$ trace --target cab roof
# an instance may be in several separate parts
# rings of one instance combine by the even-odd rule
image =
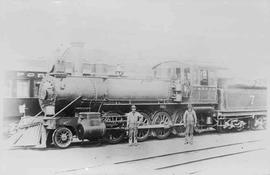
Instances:
[[[202,62],[200,63],[196,62],[196,63],[192,61],[184,61],[172,60],[168,60],[170,61],[165,61],[158,64],[152,67],[153,70],[159,67],[166,65],[171,65],[169,64],[178,65],[183,65],[193,67],[201,67],[209,69],[226,69],[225,67],[217,66],[218,65],[213,65],[209,63]],[[170,66],[169,66],[167,67],[172,67]]]

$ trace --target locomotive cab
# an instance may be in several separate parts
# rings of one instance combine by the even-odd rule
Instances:
[[[171,81],[172,86],[173,100],[176,102],[199,104],[217,104],[217,85],[216,68],[214,66],[193,64],[184,63],[176,61],[168,61],[159,64],[153,67],[153,71],[155,79],[165,79]]]

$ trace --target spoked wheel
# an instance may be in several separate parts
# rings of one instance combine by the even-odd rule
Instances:
[[[107,142],[111,144],[115,144],[120,142],[122,141],[124,137],[124,133],[123,131],[115,130],[109,130],[111,131],[107,131],[107,133],[105,137],[106,137]]]
[[[174,112],[173,116],[173,120],[174,124],[178,124],[181,126],[178,126],[174,127],[175,134],[178,136],[184,136],[185,134],[185,130],[183,118],[183,113],[184,115],[183,111],[178,111]]]
[[[103,115],[105,124],[110,127],[117,127],[121,125],[123,124],[118,121],[123,119],[122,118],[120,114],[113,112],[107,112],[107,113]],[[123,140],[125,132],[122,130],[109,130],[107,131],[106,132],[105,137],[108,143],[115,144],[121,142]]]
[[[240,126],[242,127],[236,128],[237,133],[238,132],[240,132],[244,130],[244,126]]]
[[[142,129],[138,130],[137,140],[141,142],[147,140],[148,136],[149,138],[150,129]],[[141,112],[139,113],[144,116],[143,117],[142,123],[139,124],[139,126],[146,126],[150,125],[151,121],[149,115],[143,112]]]
[[[171,129],[170,130],[169,126],[172,122],[170,116],[167,112],[163,111],[159,111],[161,112],[156,112],[153,117],[153,121],[152,124],[157,125],[167,125],[168,127],[169,128],[162,128],[154,129],[154,132],[157,138],[160,139],[164,139],[168,137],[170,135]]]
[[[255,130],[260,129],[265,129],[266,127],[266,123],[263,118],[264,117],[255,117],[253,120],[253,122],[251,126],[251,129]]]
[[[65,148],[69,147],[72,141],[73,134],[72,133],[70,129],[66,127],[60,127],[56,129],[53,134],[53,141],[55,145],[56,146],[60,148]]]
[[[245,124],[245,122],[241,120],[235,120],[234,125],[237,127],[235,128],[237,132],[240,132],[244,130],[245,126],[244,122]]]

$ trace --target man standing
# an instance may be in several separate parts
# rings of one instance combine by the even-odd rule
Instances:
[[[137,145],[137,140],[138,126],[139,122],[141,122],[143,118],[143,116],[138,112],[136,112],[136,106],[134,105],[132,105],[131,108],[132,111],[127,114],[127,126],[129,130],[129,146],[135,145],[136,147]]]
[[[196,126],[197,122],[197,117],[195,111],[193,109],[191,104],[188,104],[188,110],[186,110],[183,117],[184,125],[186,129],[185,134],[185,144],[189,144],[187,143],[193,144],[193,135],[194,127]]]

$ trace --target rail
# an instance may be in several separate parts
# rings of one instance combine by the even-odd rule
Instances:
[[[245,144],[246,143],[250,143],[259,142],[262,140],[249,140],[249,141],[233,143],[221,145],[216,146],[208,147],[197,149],[190,150],[184,151],[175,152],[171,153],[158,155],[146,157],[135,159],[128,160],[116,162],[113,164],[123,164],[128,163],[141,161],[154,159],[162,157],[167,157],[180,154],[184,154],[194,152],[198,152],[208,150],[219,148],[227,147],[237,145]]]

